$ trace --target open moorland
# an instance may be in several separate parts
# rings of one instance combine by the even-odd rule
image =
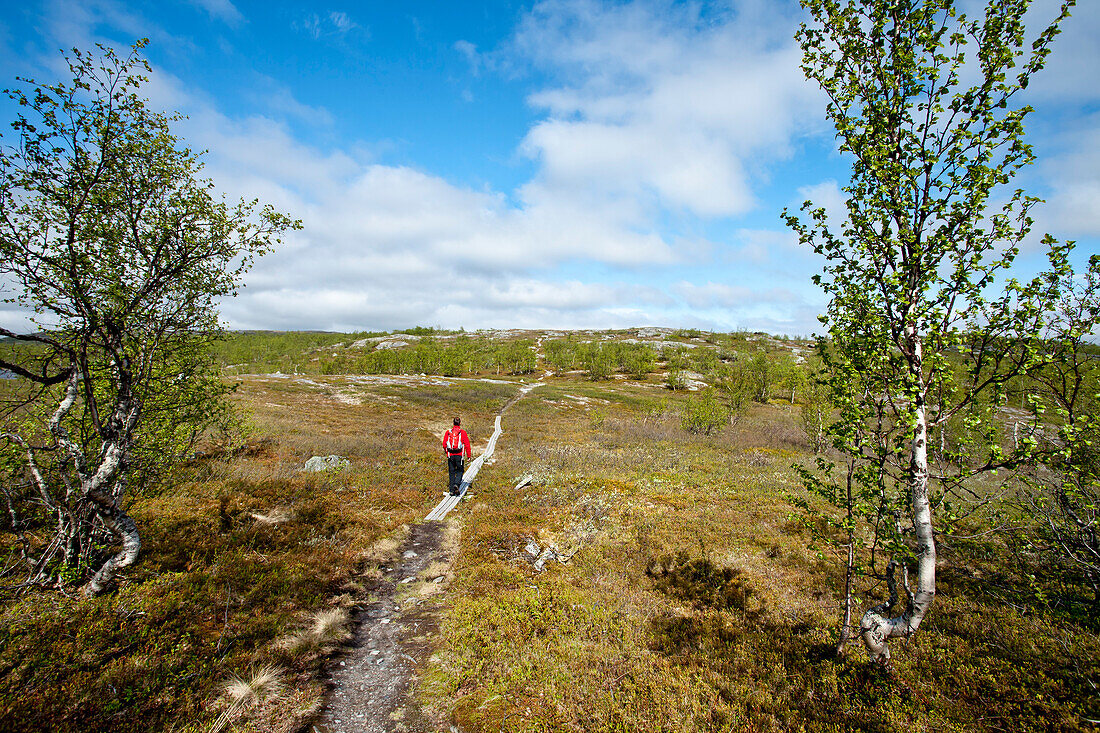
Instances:
[[[429,609],[406,693],[417,713],[376,722],[379,729],[464,731],[1090,731],[1099,713],[1100,643],[1086,592],[1016,539],[980,512],[939,538],[938,598],[918,637],[897,646],[890,668],[869,663],[859,650],[835,657],[843,586],[842,559],[813,546],[789,499],[802,491],[795,466],[811,463],[813,446],[804,426],[812,343],[775,336],[644,329],[614,332],[444,332],[416,329],[400,334],[234,334],[218,348],[241,420],[203,442],[188,465],[155,487],[135,493],[130,509],[143,533],[143,553],[110,593],[90,599],[44,591],[7,592],[0,607],[0,729],[8,731],[311,731],[332,681],[409,537],[445,492],[446,474],[439,442],[452,417],[459,414],[479,454],[503,409],[503,436],[466,496],[440,527],[447,560],[421,567],[385,598],[393,607]],[[713,421],[702,403],[737,369],[749,392]],[[310,456],[346,457],[347,467],[315,473],[301,471]],[[3,556],[15,557],[15,539],[5,532]],[[872,586],[861,604],[885,597],[886,589]]]

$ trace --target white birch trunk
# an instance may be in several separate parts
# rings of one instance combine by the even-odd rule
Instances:
[[[118,570],[130,565],[137,559],[141,546],[140,536],[135,521],[109,497],[99,492],[89,492],[88,497],[95,503],[97,512],[109,529],[122,540],[122,550],[107,560],[84,587],[83,592],[85,596],[91,596],[102,592]]]
[[[87,465],[83,451],[70,437],[63,423],[64,418],[76,402],[81,374],[75,369],[68,381],[66,392],[50,422],[50,429],[60,445],[70,454],[79,484],[79,496],[89,500],[93,511],[122,544],[121,551],[107,560],[83,588],[83,593],[88,596],[101,592],[120,569],[130,565],[137,559],[141,546],[137,525],[121,506],[122,497],[114,495],[111,487],[115,485],[123,468],[125,445],[130,439],[140,413],[140,403],[129,397],[121,397],[109,421],[115,435],[103,445],[98,464],[93,468]],[[61,532],[68,535],[65,550],[66,562],[72,564],[75,554],[89,538],[82,535],[81,517],[69,509],[67,526]],[[75,486],[69,486],[70,494]]]
[[[884,663],[890,659],[888,639],[892,637],[908,637],[915,633],[930,607],[935,595],[936,552],[929,497],[929,470],[927,444],[928,426],[925,398],[922,390],[917,390],[912,406],[915,423],[910,449],[909,486],[912,516],[916,541],[917,569],[917,586],[915,592],[908,592],[907,606],[901,615],[893,618],[883,616],[896,599],[896,588],[893,577],[893,563],[888,570],[891,596],[889,601],[869,610],[861,621],[862,638],[872,659]],[[911,373],[919,385],[923,379],[921,339],[910,326],[909,338],[912,348],[910,365]]]
[[[851,637],[851,618],[853,601],[852,594],[852,579],[854,568],[854,543],[850,539],[847,551],[847,561],[844,594],[844,610],[840,636],[835,650],[838,657],[844,655],[848,643]]]
[[[113,441],[104,447],[103,457],[97,470],[90,476],[84,478],[82,487],[84,495],[92,501],[98,515],[122,543],[121,551],[107,560],[82,590],[87,597],[102,591],[119,569],[129,566],[137,559],[141,546],[140,537],[136,523],[121,507],[121,496],[115,497],[108,489],[117,481],[122,470],[125,451],[120,441]],[[122,400],[117,407],[114,418],[119,425],[120,434],[128,440],[136,423],[140,410],[140,404],[131,404],[130,400]]]

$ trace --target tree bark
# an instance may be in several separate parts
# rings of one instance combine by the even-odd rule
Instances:
[[[929,470],[927,446],[928,426],[927,412],[923,389],[916,389],[912,403],[914,430],[910,445],[909,485],[912,516],[916,540],[917,570],[917,590],[909,593],[907,585],[908,602],[903,613],[895,618],[885,618],[882,614],[890,608],[896,599],[896,588],[893,577],[893,561],[888,571],[888,581],[891,585],[891,601],[869,610],[861,621],[861,635],[871,658],[881,663],[888,663],[890,656],[887,640],[892,637],[908,637],[916,631],[930,607],[935,595],[936,552],[929,496]],[[921,385],[923,380],[921,340],[911,325],[909,329],[910,357],[910,373],[915,385]]]
[[[96,506],[97,513],[108,527],[123,542],[121,551],[107,560],[85,586],[82,593],[86,596],[92,596],[102,592],[118,570],[130,565],[137,559],[141,546],[140,536],[136,524],[131,517],[108,497],[98,492],[90,492],[88,496]]]
[[[852,594],[851,589],[854,566],[854,543],[851,538],[847,550],[847,560],[845,584],[845,603],[840,636],[836,648],[836,655],[839,657],[844,655],[851,636]]]

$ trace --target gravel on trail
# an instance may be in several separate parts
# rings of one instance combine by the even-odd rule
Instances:
[[[438,630],[440,604],[437,595],[416,591],[446,582],[445,577],[423,578],[423,572],[434,563],[451,564],[450,550],[443,541],[444,523],[432,521],[412,526],[394,561],[382,567],[383,577],[367,590],[370,603],[355,616],[355,635],[344,652],[330,660],[326,669],[330,692],[320,713],[308,729],[315,733],[415,733],[440,729],[440,721],[430,720],[414,699],[415,683],[432,650],[431,638]]]

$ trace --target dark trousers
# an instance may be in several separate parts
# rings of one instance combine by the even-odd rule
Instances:
[[[461,482],[464,469],[464,462],[463,457],[460,453],[459,455],[448,455],[449,484],[449,490],[452,495],[458,495],[460,490]]]

